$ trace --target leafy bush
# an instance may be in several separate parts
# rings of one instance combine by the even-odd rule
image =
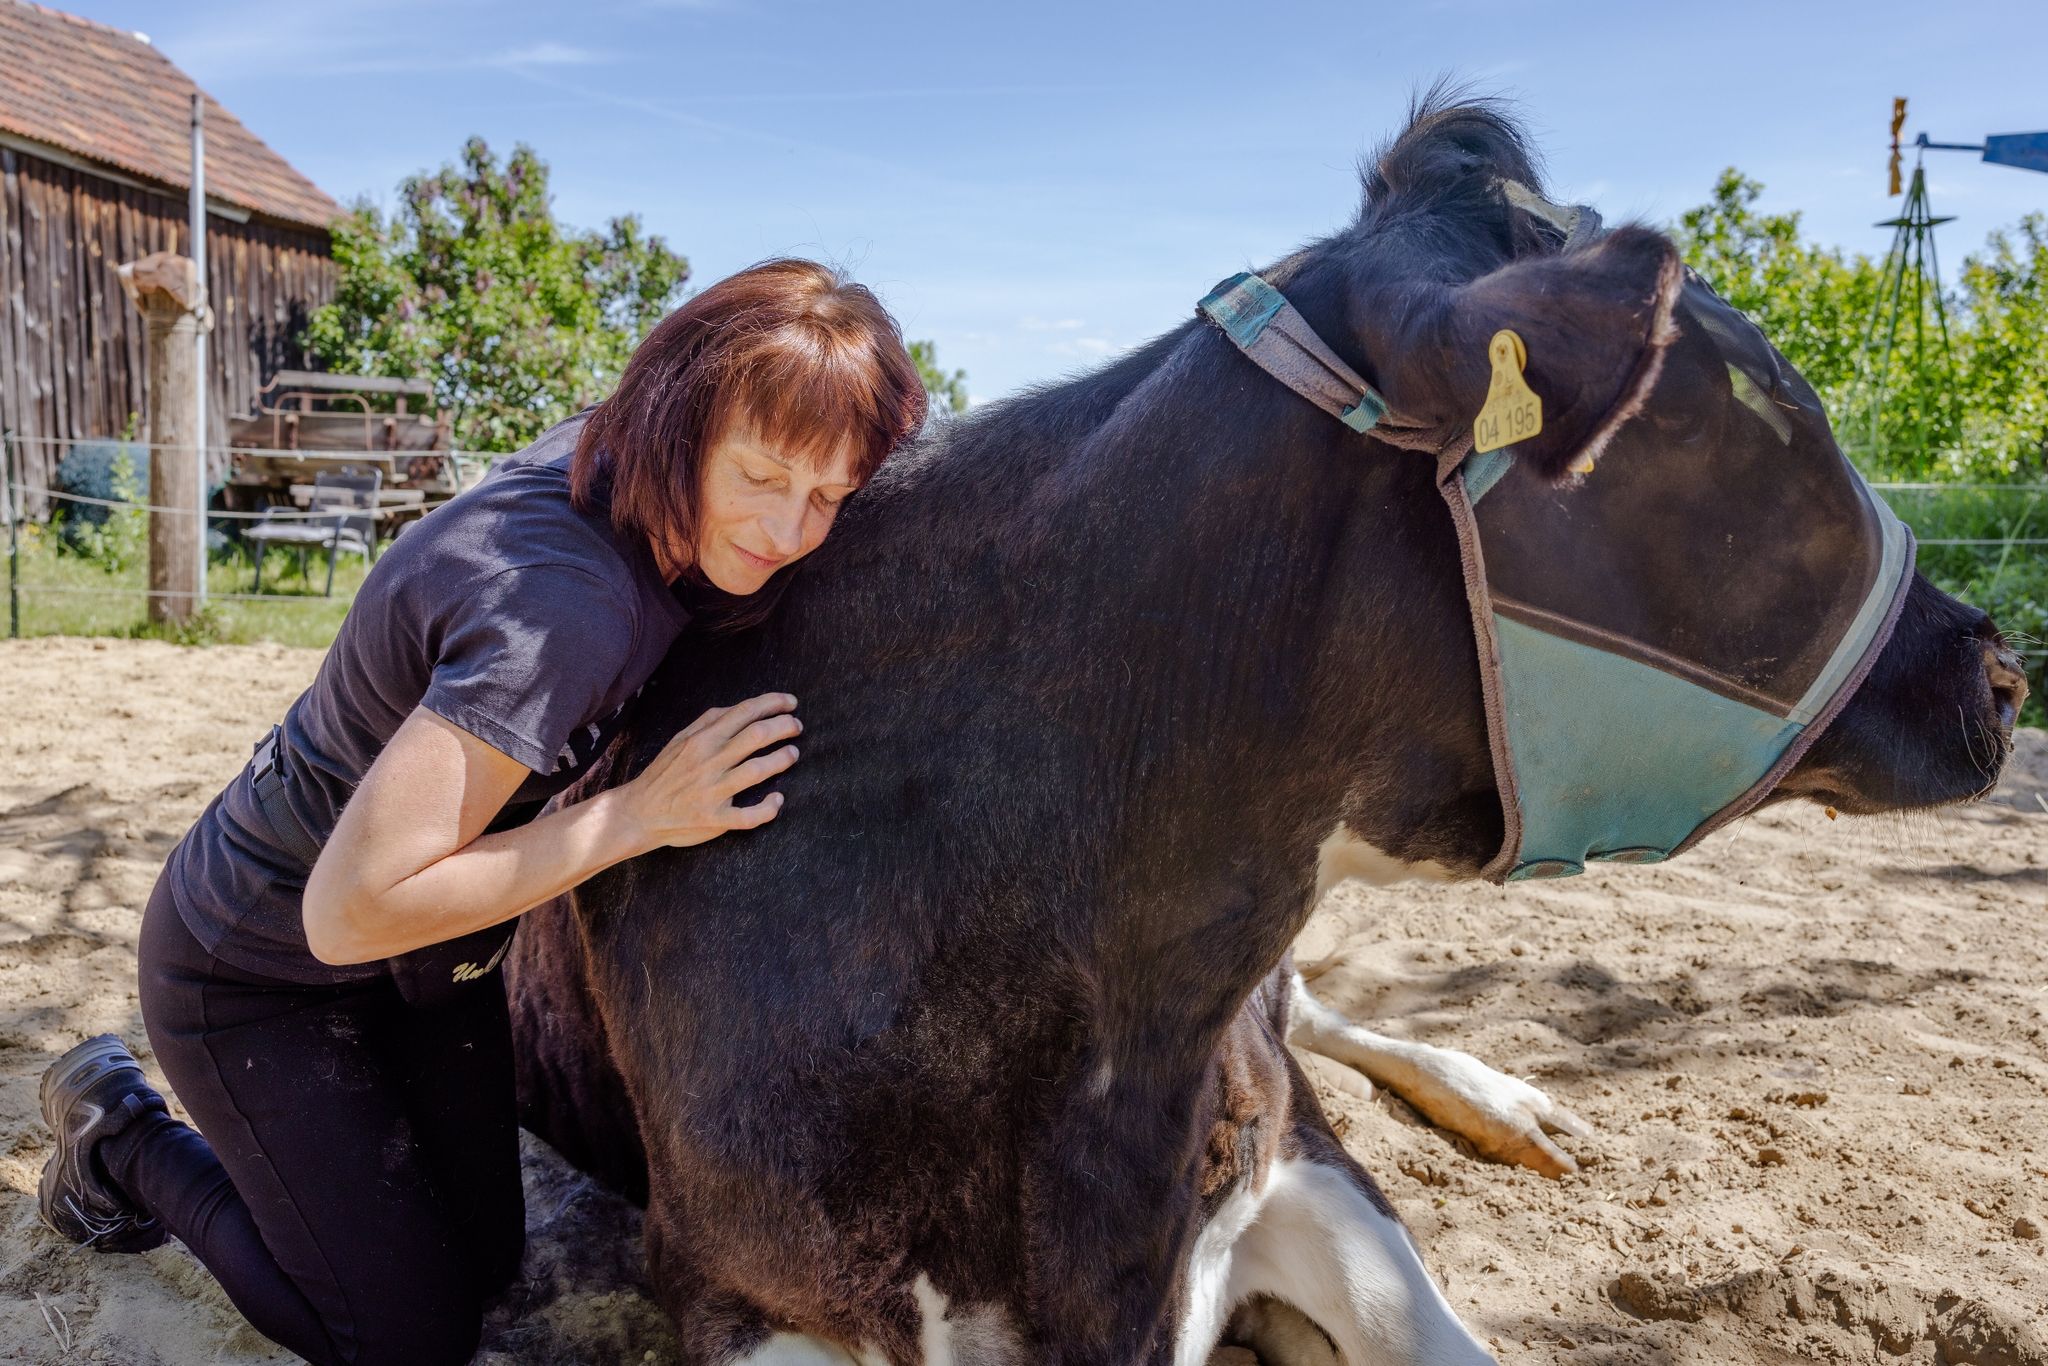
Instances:
[[[118,573],[147,560],[147,512],[60,500],[53,516],[60,550],[94,562],[110,573]],[[75,444],[53,472],[53,485],[57,492],[105,500],[140,503],[146,501],[148,453],[140,447],[113,441],[86,441]]]

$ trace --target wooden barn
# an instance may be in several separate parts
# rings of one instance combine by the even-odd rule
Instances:
[[[114,267],[162,249],[189,255],[188,210],[192,81],[142,36],[20,0],[0,0],[0,429],[19,435],[24,483],[43,488],[66,439],[123,435],[147,410],[143,321],[120,289]],[[335,283],[327,225],[341,212],[335,202],[208,96],[204,110],[209,302],[215,319],[209,347],[211,442],[221,440],[225,418],[254,409],[258,391],[277,370],[304,367],[296,339],[311,310],[331,299]]]

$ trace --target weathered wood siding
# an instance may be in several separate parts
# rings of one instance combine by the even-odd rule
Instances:
[[[190,251],[185,197],[127,185],[0,146],[0,429],[26,438],[19,455],[25,483],[42,488],[63,449],[44,439],[118,436],[146,421],[147,391],[143,318],[123,295],[114,267],[159,250]],[[238,224],[215,215],[208,223],[209,298],[216,320],[209,344],[209,428],[218,441],[226,415],[250,411],[260,386],[278,369],[307,367],[295,341],[310,311],[332,298],[335,274],[326,233],[251,222]]]

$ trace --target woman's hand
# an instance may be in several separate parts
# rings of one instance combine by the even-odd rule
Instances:
[[[730,830],[756,828],[773,819],[782,806],[782,795],[774,792],[750,804],[736,805],[732,799],[739,793],[788,770],[798,758],[798,748],[791,743],[751,759],[756,752],[799,735],[803,724],[793,715],[797,699],[778,693],[758,696],[729,707],[711,709],[670,740],[644,772],[614,792],[621,809],[639,828],[644,847],[684,847],[700,844]]]
[[[543,814],[527,825],[486,835],[483,830],[530,773],[522,764],[422,706],[407,718],[367,772],[310,873],[302,905],[309,949],[325,963],[348,964],[376,961],[509,919],[615,864],[657,847],[697,845],[728,830],[757,827],[774,818],[782,805],[779,794],[736,807],[733,796],[790,768],[798,754],[789,744],[756,759],[747,756],[800,733],[793,696],[770,694],[706,713],[669,743],[643,773],[629,783]]]

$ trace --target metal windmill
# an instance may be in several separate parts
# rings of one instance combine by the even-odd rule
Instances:
[[[1869,432],[1872,450],[1879,448],[1887,382],[1903,319],[1910,314],[1912,369],[1915,387],[1910,431],[1914,449],[1924,454],[1935,408],[1951,401],[1956,378],[1933,228],[1954,219],[1932,213],[1924,172],[1924,155],[1927,150],[1975,151],[1985,162],[2048,173],[2048,131],[1990,136],[1977,144],[1934,142],[1923,131],[1914,139],[1915,161],[1900,214],[1874,225],[1895,229],[1880,277],[1880,287],[1863,337],[1861,369],[1869,395]],[[1889,194],[1901,195],[1902,140],[1907,104],[1904,97],[1894,99],[1890,130]],[[1928,364],[1929,299],[1939,346],[1938,375],[1931,375]],[[1930,391],[1929,379],[1939,379],[1939,387]]]

